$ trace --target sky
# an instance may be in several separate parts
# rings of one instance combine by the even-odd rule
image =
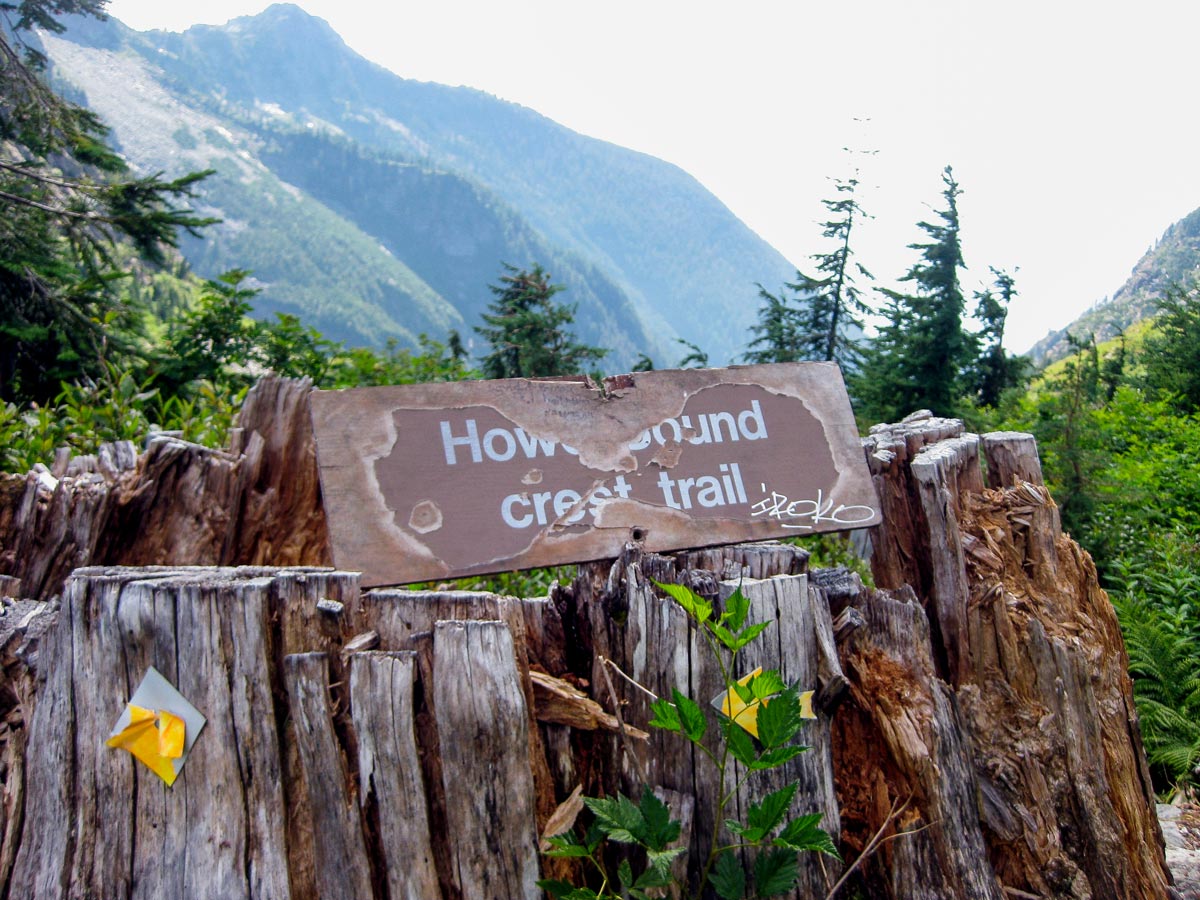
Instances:
[[[958,0],[743,0],[739,3],[704,0],[432,0],[417,4],[360,0],[299,0],[297,5],[329,22],[353,50],[403,77],[472,87],[527,106],[576,131],[659,157],[687,170],[796,267],[811,272],[811,255],[830,249],[821,234],[822,200],[834,195],[832,179],[859,174],[861,203],[871,216],[854,237],[858,259],[884,285],[894,285],[917,257],[907,245],[924,238],[916,224],[942,207],[942,169],[950,164],[963,192],[959,201],[967,294],[989,285],[991,266],[1014,272],[1019,293],[1010,310],[1006,344],[1018,353],[1115,291],[1167,227],[1200,206],[1200,116],[1195,115],[1194,40],[1200,29],[1200,3],[1048,0],[987,3]],[[111,0],[108,12],[132,28],[179,30],[261,12],[265,0]]]

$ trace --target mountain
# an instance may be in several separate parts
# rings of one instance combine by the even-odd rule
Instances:
[[[1168,285],[1200,279],[1200,208],[1169,227],[1155,245],[1147,251],[1134,267],[1129,278],[1112,296],[1098,303],[1066,327],[1048,335],[1032,347],[1027,355],[1039,366],[1068,355],[1070,351],[1066,338],[1068,334],[1079,337],[1094,335],[1098,342],[1110,339],[1134,324],[1157,313],[1159,301]]]
[[[210,277],[230,267],[250,268],[262,289],[259,311],[293,311],[334,338],[362,345],[392,337],[411,343],[421,331],[439,339],[452,327],[470,336],[505,261],[523,267],[539,261],[566,290],[559,298],[577,305],[576,328],[580,340],[615,349],[607,367],[626,367],[643,351],[664,367],[683,355],[674,339],[681,336],[708,351],[714,364],[733,361],[745,347],[758,304],[755,282],[773,285],[793,277],[795,269],[688,174],[661,160],[573,132],[535,112],[478,91],[404,79],[356,55],[326,23],[289,4],[278,4],[255,16],[177,33],[133,31],[117,22],[71,19],[65,36],[42,36],[57,79],[105,119],[115,144],[138,169],[173,174],[210,166],[219,173],[205,184],[201,207],[224,220],[198,240],[185,240],[184,252],[198,273]]]

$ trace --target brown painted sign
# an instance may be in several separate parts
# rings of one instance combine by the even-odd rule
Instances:
[[[598,386],[585,380],[510,380],[367,388],[311,395],[322,488],[336,565],[362,571],[365,585],[397,584],[615,557],[628,540],[641,541],[650,550],[667,550],[865,527],[879,522],[878,506],[838,367],[822,363],[798,363],[709,370],[657,371],[611,378]]]

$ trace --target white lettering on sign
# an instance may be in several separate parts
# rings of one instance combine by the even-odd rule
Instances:
[[[501,519],[509,528],[522,529],[536,525],[544,527],[563,517],[584,498],[575,490],[563,489],[556,492],[548,491],[514,493],[505,497],[500,503]],[[581,506],[563,522],[568,525],[579,524],[587,514],[595,519],[598,509],[608,500],[614,497],[628,499],[632,490],[624,475],[619,475],[610,484],[597,486],[588,494],[588,506]]]
[[[681,443],[685,440],[692,445],[768,439],[767,428],[759,400],[752,400],[750,408],[737,413],[722,411],[694,416],[684,415],[677,419],[669,418],[643,433],[627,446],[630,451],[645,450],[653,441],[662,446]],[[490,429],[480,438],[476,419],[465,419],[465,434],[456,435],[450,422],[446,420],[439,422],[446,465],[458,465],[458,447],[469,449],[471,463],[481,463],[485,458],[497,462],[505,462],[515,458],[519,449],[525,459],[535,459],[539,454],[550,459],[560,447],[567,454],[577,455],[578,450],[554,440],[530,436],[521,426],[510,429],[499,427]]]
[[[693,445],[742,440],[763,440],[769,436],[759,400],[752,400],[750,408],[735,415],[729,412],[720,412],[696,415],[694,425],[692,415],[683,415],[679,419],[669,418],[658,425],[641,433],[637,439],[628,446],[631,451],[643,450],[649,447],[652,440],[662,446],[671,442],[680,443],[685,439]],[[671,437],[667,436],[664,429],[671,430]]]
[[[764,516],[778,520],[784,528],[810,530],[823,522],[833,523],[848,528],[870,522],[876,515],[876,509],[865,505],[838,505],[835,509],[832,499],[826,499],[822,490],[818,489],[816,499],[791,500],[786,496],[775,491],[753,504],[751,516]],[[765,494],[767,490],[766,484],[760,484],[760,488]]]

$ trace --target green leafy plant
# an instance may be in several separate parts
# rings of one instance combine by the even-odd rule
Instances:
[[[650,726],[679,734],[718,770],[717,784],[725,785],[736,760],[743,769],[718,799],[717,818],[731,837],[725,838],[720,828],[714,829],[698,882],[690,890],[673,874],[672,865],[687,849],[673,844],[680,836],[680,822],[671,819],[667,807],[647,785],[637,803],[620,793],[614,798],[587,798],[583,801],[594,819],[584,834],[570,832],[549,837],[548,856],[581,859],[595,877],[594,886],[576,886],[561,880],[544,880],[538,884],[559,900],[600,900],[618,897],[636,900],[662,895],[700,897],[709,889],[725,900],[746,900],[776,896],[794,890],[799,878],[798,852],[813,851],[839,856],[830,836],[819,827],[820,812],[788,818],[799,785],[793,782],[750,804],[744,820],[722,818],[744,785],[758,772],[779,768],[808,749],[794,741],[803,725],[800,688],[785,683],[777,670],[762,670],[740,680],[735,676],[738,653],[768,629],[770,622],[748,623],[750,601],[738,590],[726,600],[724,610],[717,615],[712,603],[682,585],[658,584],[691,618],[719,665],[731,715],[722,715],[717,724],[721,740],[714,751],[704,740],[710,729],[709,712],[693,699],[673,688],[672,697],[653,700]],[[603,853],[606,842],[638,847],[639,871],[627,856],[612,873]]]

